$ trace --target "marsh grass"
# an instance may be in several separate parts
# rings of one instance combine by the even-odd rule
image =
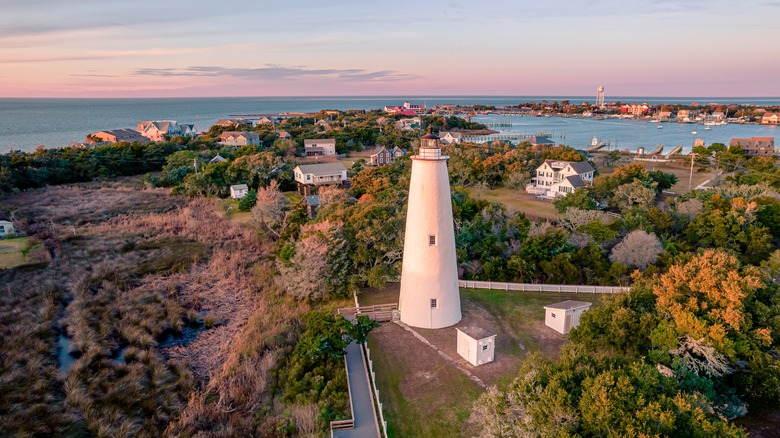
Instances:
[[[278,378],[280,369],[295,346],[302,317],[311,307],[275,289],[269,243],[250,228],[227,220],[221,208],[213,200],[171,198],[166,192],[123,185],[93,183],[27,192],[5,201],[23,220],[24,229],[42,241],[55,257],[49,264],[0,272],[0,399],[0,436],[231,436],[316,435],[326,426],[316,399],[284,400],[285,384]],[[66,373],[59,370],[55,345],[60,332],[71,337],[71,350],[78,357]],[[161,339],[195,325],[207,327],[191,344],[160,348]]]

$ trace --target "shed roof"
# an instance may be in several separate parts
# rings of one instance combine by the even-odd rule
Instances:
[[[304,197],[306,204],[310,206],[318,206],[320,203],[320,196],[318,195],[309,195]]]
[[[237,185],[232,185],[229,187],[233,190],[248,190],[248,188],[247,184],[239,184]]]
[[[482,339],[488,338],[496,335],[491,332],[480,327],[472,326],[467,327],[460,327],[456,329],[460,331],[472,338],[477,340]]]
[[[585,308],[589,307],[593,304],[589,302],[574,301],[570,300],[544,306],[545,309],[566,310],[573,310],[581,308]]]

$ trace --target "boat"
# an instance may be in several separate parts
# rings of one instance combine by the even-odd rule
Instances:
[[[704,130],[710,130],[712,129],[710,125],[706,125],[708,126],[705,126]]]
[[[696,129],[695,129],[692,131],[691,132],[692,135],[696,135],[697,133]]]
[[[594,136],[591,142],[591,143],[590,147],[586,150],[591,151],[596,151],[607,145],[607,143],[603,142],[601,142]]]
[[[663,129],[662,123],[661,125],[660,122],[657,126],[657,129]]]
[[[649,153],[649,155],[653,155],[653,156],[661,154],[664,148],[664,145],[662,144],[658,144],[655,150]]]

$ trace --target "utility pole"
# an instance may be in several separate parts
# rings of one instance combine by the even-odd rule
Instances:
[[[193,159],[194,167],[196,174],[198,174],[198,171],[197,158],[195,158]]]
[[[691,151],[690,157],[691,155],[691,163],[689,181],[689,186],[688,190],[690,193],[692,184],[692,179],[694,160],[694,156],[699,154],[692,153]]]

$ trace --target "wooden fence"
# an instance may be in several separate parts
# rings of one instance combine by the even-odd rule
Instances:
[[[606,294],[611,294],[628,292],[631,287],[608,286],[570,285],[532,284],[522,283],[513,283],[482,281],[459,280],[459,286],[466,288],[497,290],[538,292],[575,293]]]
[[[383,437],[387,438],[387,422],[384,417],[383,412],[383,406],[380,400],[378,387],[376,385],[376,375],[373,369],[373,362],[370,358],[370,350],[367,343],[363,344],[364,350],[364,360],[366,360],[370,377],[371,390],[374,394],[374,399],[376,403],[375,407],[379,415],[379,421],[382,428]]]
[[[378,322],[385,322],[392,321],[394,316],[398,309],[398,304],[395,303],[377,305],[342,308],[338,309],[338,314],[350,320],[354,319],[358,316],[366,316]]]

